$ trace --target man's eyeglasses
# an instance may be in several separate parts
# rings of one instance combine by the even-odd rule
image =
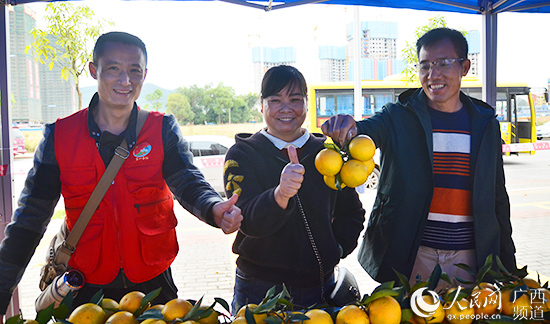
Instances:
[[[466,60],[463,58],[460,58],[456,59],[443,59],[435,61],[430,62],[428,61],[422,62],[418,64],[415,64],[415,68],[421,73],[425,73],[429,72],[430,68],[434,66],[440,71],[446,71],[451,69],[452,65],[456,62],[460,62]]]

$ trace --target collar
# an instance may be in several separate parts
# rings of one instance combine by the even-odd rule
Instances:
[[[89,134],[95,141],[99,140],[102,132],[93,117],[93,110],[97,109],[99,101],[99,96],[97,91],[93,96],[88,106],[88,110],[87,115]],[[137,139],[135,137],[135,131],[137,124],[137,116],[138,106],[134,101],[134,105],[131,113],[129,122],[127,128],[120,135],[125,137],[129,149],[133,147]]]
[[[304,130],[304,134],[297,139],[291,142],[287,142],[280,139],[266,132],[265,128],[259,132],[263,135],[273,143],[275,147],[276,147],[280,150],[286,148],[291,145],[296,147],[298,148],[302,148],[308,140],[309,138],[309,133],[307,129],[305,129],[301,128]]]

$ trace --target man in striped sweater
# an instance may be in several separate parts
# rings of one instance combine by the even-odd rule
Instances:
[[[499,256],[509,271],[515,270],[515,248],[511,237],[510,206],[505,186],[499,122],[495,119],[495,110],[486,103],[467,96],[460,91],[462,77],[466,76],[471,64],[467,57],[468,45],[463,35],[458,31],[446,28],[438,28],[428,32],[417,41],[418,73],[422,88],[408,90],[401,94],[397,102],[388,104],[376,115],[356,123],[351,116],[339,115],[328,120],[322,127],[324,133],[341,144],[357,133],[370,135],[381,151],[381,176],[377,196],[358,258],[365,270],[377,281],[397,280],[394,270],[404,274],[413,283],[418,279],[427,280],[437,263],[453,279],[457,277],[468,280],[475,280],[474,276],[454,265],[461,263],[466,264],[476,272],[489,254]]]

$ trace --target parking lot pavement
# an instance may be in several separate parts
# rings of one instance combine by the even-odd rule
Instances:
[[[212,303],[216,297],[224,298],[229,304],[232,300],[236,257],[231,251],[231,245],[235,234],[225,235],[218,229],[213,228],[201,222],[187,212],[176,203],[176,213],[179,222],[177,229],[180,251],[172,267],[173,274],[180,298],[197,300],[204,296],[203,305]],[[550,221],[550,212],[534,217],[512,218],[513,235],[516,245],[518,266],[528,265],[531,270],[540,272],[544,281],[549,280],[550,268],[546,238]],[[34,301],[39,293],[38,285],[40,268],[44,263],[45,253],[49,242],[60,226],[62,220],[52,220],[47,231],[29,265],[19,286],[20,296],[20,305],[24,318],[35,318]],[[361,294],[370,293],[378,284],[368,276],[357,261],[357,248],[351,255],[341,261],[341,265],[346,267],[355,275],[360,287]],[[368,215],[374,200],[374,191],[368,191],[360,196]]]

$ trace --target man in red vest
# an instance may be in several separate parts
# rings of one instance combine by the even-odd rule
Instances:
[[[200,171],[193,164],[192,155],[174,116],[150,112],[138,136],[136,132],[138,109],[137,102],[146,74],[147,53],[144,43],[135,36],[120,32],[110,32],[99,37],[94,47],[93,62],[89,63],[90,74],[98,81],[98,91],[93,97],[88,107],[45,127],[44,136],[35,153],[34,166],[30,171],[17,208],[0,247],[0,314],[5,314],[10,298],[44,233],[59,199],[63,194],[68,228],[72,229],[89,197],[123,139],[127,141],[129,154],[87,226],[68,265],[82,272],[87,283],[78,293],[74,305],[85,303],[101,288],[105,296],[119,301],[129,291],[142,291],[146,293],[162,286],[161,294],[154,301],[162,304],[178,296],[169,267],[178,253],[175,227],[177,222],[173,207],[173,195],[184,208],[206,223],[221,228],[224,233],[232,233],[239,228],[242,218],[240,209],[234,205],[239,197],[235,195],[225,202],[206,181]]]

